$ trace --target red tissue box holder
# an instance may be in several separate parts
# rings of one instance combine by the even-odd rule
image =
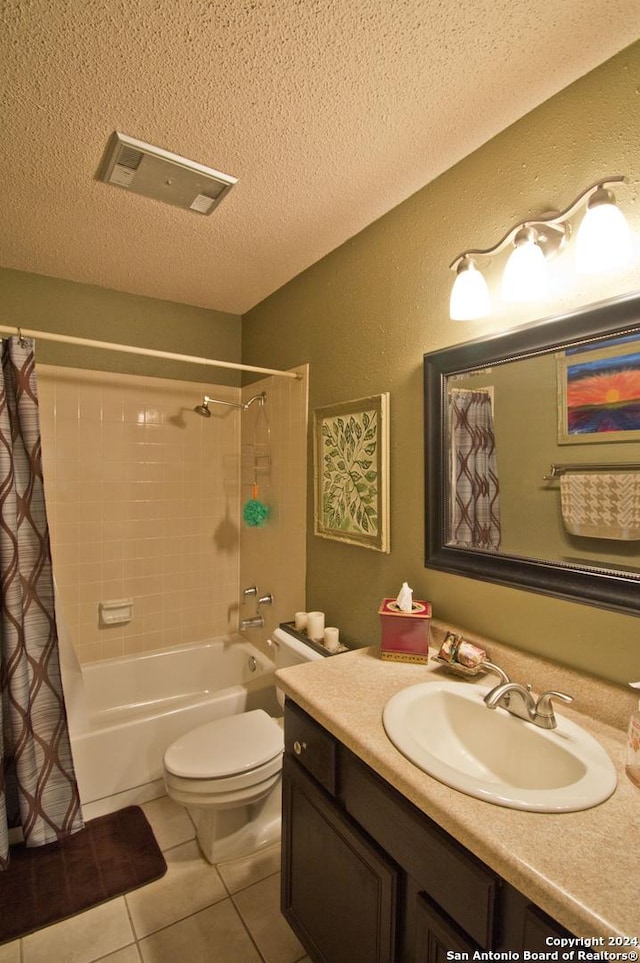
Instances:
[[[383,660],[423,663],[427,663],[429,658],[430,625],[432,612],[430,602],[413,600],[411,613],[400,610],[395,599],[384,599],[379,609],[382,628],[381,656]]]

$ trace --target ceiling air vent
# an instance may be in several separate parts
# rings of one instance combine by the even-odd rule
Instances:
[[[117,132],[113,136],[107,150],[100,178],[106,182],[144,196],[202,214],[210,214],[238,180],[233,177]]]

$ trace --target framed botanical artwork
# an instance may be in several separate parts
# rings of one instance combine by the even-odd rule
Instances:
[[[317,409],[313,413],[315,495],[314,530],[316,535],[388,553],[390,549],[389,513],[389,393],[376,395]]]
[[[558,392],[558,444],[578,444],[604,442],[636,441],[640,439],[640,338],[633,334],[559,353],[557,357]]]

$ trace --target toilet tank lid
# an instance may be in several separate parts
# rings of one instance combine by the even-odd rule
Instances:
[[[174,775],[185,778],[220,778],[248,771],[268,762],[283,752],[284,747],[283,732],[278,723],[262,709],[257,709],[209,722],[192,730],[172,743],[165,752],[164,761],[165,768]]]
[[[319,643],[315,643],[300,639],[290,632],[278,626],[273,632],[270,642],[276,646],[277,652],[275,661],[277,666],[279,661],[278,654],[283,655],[283,663],[288,665],[300,662],[312,661],[325,658],[328,654]]]

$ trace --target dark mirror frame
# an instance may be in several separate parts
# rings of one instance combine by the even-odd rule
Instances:
[[[425,545],[426,551],[425,565],[429,568],[633,614],[640,614],[640,575],[608,569],[453,547],[446,544],[447,505],[446,448],[446,389],[448,376],[493,366],[522,358],[611,337],[621,333],[640,332],[640,295],[636,294],[589,306],[588,308],[426,354],[424,360]]]

